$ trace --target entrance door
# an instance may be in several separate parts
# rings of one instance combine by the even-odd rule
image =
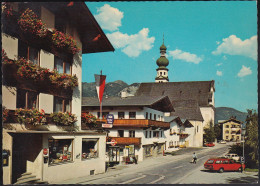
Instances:
[[[39,154],[42,148],[42,138],[41,134],[14,134],[13,137],[13,143],[12,164],[12,183],[18,182],[17,181],[17,179],[24,173],[28,171],[34,174],[35,172],[40,171],[40,167],[33,164],[37,161],[37,157]]]

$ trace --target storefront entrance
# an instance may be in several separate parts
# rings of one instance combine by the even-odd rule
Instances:
[[[113,165],[118,164],[119,164],[120,160],[120,147],[118,146],[109,146],[108,149],[109,160],[109,164],[113,166]]]
[[[13,141],[12,162],[12,183],[18,182],[17,181],[17,180],[23,173],[28,172],[35,173],[38,171],[42,171],[40,169],[41,166],[34,165],[35,162],[37,157],[41,151],[42,147],[42,135],[40,134],[30,134],[26,133],[28,134],[13,134]],[[38,166],[38,170],[37,169]]]

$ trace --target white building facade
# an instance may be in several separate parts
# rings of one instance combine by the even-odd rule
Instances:
[[[27,179],[30,183],[52,182],[60,181],[78,176],[83,176],[105,172],[105,150],[106,132],[97,133],[96,131],[85,131],[81,130],[81,96],[82,88],[81,84],[82,80],[82,54],[92,52],[113,51],[113,48],[85,4],[85,3],[75,2],[73,7],[67,7],[67,3],[27,3],[13,2],[4,4],[6,8],[2,11],[3,19],[2,46],[9,61],[15,60],[19,57],[24,57],[27,62],[21,69],[25,68],[29,60],[34,64],[37,69],[47,68],[50,72],[56,67],[58,76],[60,74],[67,78],[72,77],[76,75],[78,84],[71,89],[58,88],[50,83],[44,84],[28,80],[16,75],[18,71],[10,71],[15,69],[12,64],[4,64],[3,68],[2,103],[6,110],[8,119],[3,125],[3,149],[9,153],[6,163],[3,167],[3,184],[25,183]],[[76,42],[79,52],[72,53],[56,47],[49,43],[47,39],[42,39],[33,33],[27,33],[18,26],[17,18],[21,18],[23,16],[17,12],[27,13],[29,17],[32,16],[30,11],[37,15],[38,21],[46,25],[49,34],[54,32],[54,28],[73,37]],[[23,121],[18,122],[16,111],[18,108],[25,109],[31,113],[34,108],[39,112],[44,111],[45,125],[39,125],[30,124]],[[75,115],[76,122],[72,126],[57,125],[52,121],[50,115],[59,112],[65,114],[66,112]],[[101,34],[104,39],[100,44],[106,40],[106,44],[102,46],[97,44],[88,45],[96,51],[87,51],[86,44],[86,38],[91,36],[86,28],[86,24],[93,27],[92,34]],[[85,19],[89,20],[88,23],[81,20],[81,25],[71,24],[82,16],[76,13],[80,10],[85,15]],[[86,151],[91,151],[93,155],[86,158],[81,155]],[[12,14],[7,16],[7,10],[12,10]],[[60,18],[66,13],[66,19]],[[42,117],[37,117],[40,121]],[[29,180],[26,177],[33,178]]]

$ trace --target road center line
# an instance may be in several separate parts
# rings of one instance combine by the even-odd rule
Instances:
[[[173,167],[172,169],[180,168],[184,166],[179,166],[177,167]]]
[[[156,180],[153,181],[148,184],[153,184],[165,178],[165,176],[162,176]]]
[[[131,183],[132,182],[143,178],[147,176],[145,175],[143,175],[143,176],[129,180],[118,184],[124,184]]]

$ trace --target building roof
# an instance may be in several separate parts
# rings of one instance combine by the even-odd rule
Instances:
[[[175,82],[153,83],[141,83],[136,93],[137,96],[162,96],[166,95],[169,96],[170,100],[174,103],[174,101],[183,100],[194,100],[198,102],[199,106],[210,106],[209,104],[209,100],[212,96],[211,89],[212,86],[214,90],[214,80],[211,81],[199,81],[179,82]]]
[[[123,106],[146,106],[154,109],[157,110],[165,112],[169,112],[174,111],[174,109],[168,97],[169,96],[146,97],[148,96],[131,96],[126,98],[116,97],[103,98],[102,103],[102,105],[103,107],[108,106],[116,106],[114,107]],[[94,107],[99,106],[99,102],[98,98],[94,97],[83,97],[82,100],[82,107]]]
[[[224,124],[232,121],[239,124],[242,124],[243,122],[238,120],[235,118],[231,117],[230,119],[219,122],[219,124]]]
[[[82,53],[91,53],[102,52],[113,51],[115,50],[110,42],[97,22],[85,3],[85,2],[81,1],[83,2],[74,2],[72,6],[67,6],[69,2],[42,2],[41,4],[51,10],[52,12],[61,14],[60,13],[61,10],[63,15],[64,15],[64,19],[70,19],[70,22],[76,26],[79,33],[82,44]]]

